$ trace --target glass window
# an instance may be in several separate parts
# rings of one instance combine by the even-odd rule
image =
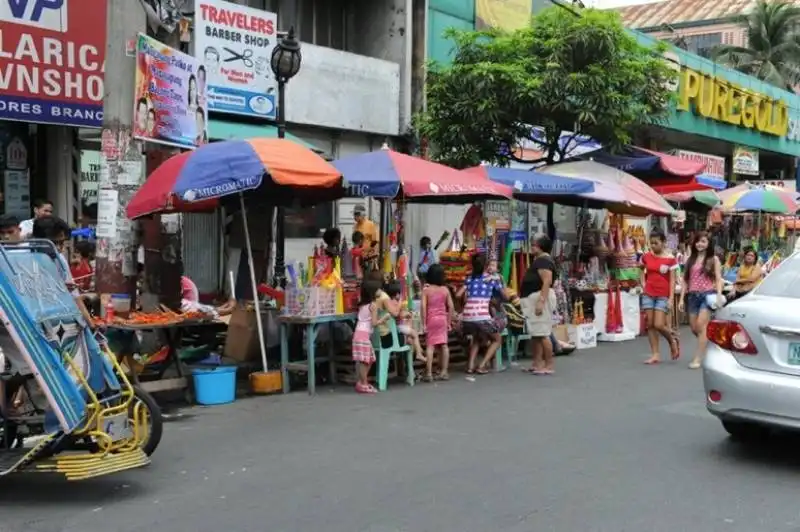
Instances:
[[[331,20],[330,11],[332,6],[329,1],[327,2],[321,2],[316,4],[315,21],[315,39],[314,44],[326,47],[330,47],[330,32]]]
[[[254,8],[272,12],[277,12],[277,0],[247,0],[247,5]]]
[[[317,205],[313,207],[288,207],[284,209],[285,217],[285,238],[319,238],[322,231],[334,225],[333,214],[333,203],[330,202]]]
[[[330,47],[339,50],[345,50],[346,42],[346,9],[343,0],[330,0]]]
[[[722,44],[722,33],[710,33],[706,34],[681,36],[681,39],[685,46],[686,51],[708,58],[716,47]]]
[[[298,2],[299,8],[298,14],[299,18],[299,34],[298,36],[301,41],[314,44],[315,42],[314,28],[315,24],[314,20],[315,2],[314,0],[301,0]]]
[[[775,297],[800,298],[800,253],[796,253],[785,260],[762,281],[755,291],[756,294]]]

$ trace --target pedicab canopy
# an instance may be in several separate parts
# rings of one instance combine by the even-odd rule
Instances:
[[[305,203],[334,200],[344,195],[341,173],[315,152],[288,139],[258,138],[245,140],[234,140],[211,143],[192,151],[181,153],[167,160],[152,173],[127,206],[127,216],[132,219],[156,213],[180,212],[213,209],[221,198],[247,191],[267,196],[274,203],[289,203],[299,199]]]

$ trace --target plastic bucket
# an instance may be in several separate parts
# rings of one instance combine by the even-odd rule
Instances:
[[[205,405],[217,405],[230,403],[235,400],[236,386],[236,366],[222,366],[214,368],[198,368],[192,370],[195,393],[195,397],[198,404]]]
[[[127,294],[111,294],[111,302],[114,309],[115,315],[125,318],[129,316],[131,309],[131,297]]]

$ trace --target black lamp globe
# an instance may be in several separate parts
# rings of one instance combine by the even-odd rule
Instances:
[[[271,69],[275,76],[276,80],[284,83],[296,75],[300,69],[301,63],[301,58],[300,43],[295,39],[294,28],[291,28],[285,37],[279,40],[272,53],[270,63]]]

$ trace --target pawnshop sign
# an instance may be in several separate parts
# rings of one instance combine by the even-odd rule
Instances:
[[[102,123],[104,90],[103,85],[106,37],[106,0],[0,0],[0,120],[10,120],[78,126],[100,127]]]

